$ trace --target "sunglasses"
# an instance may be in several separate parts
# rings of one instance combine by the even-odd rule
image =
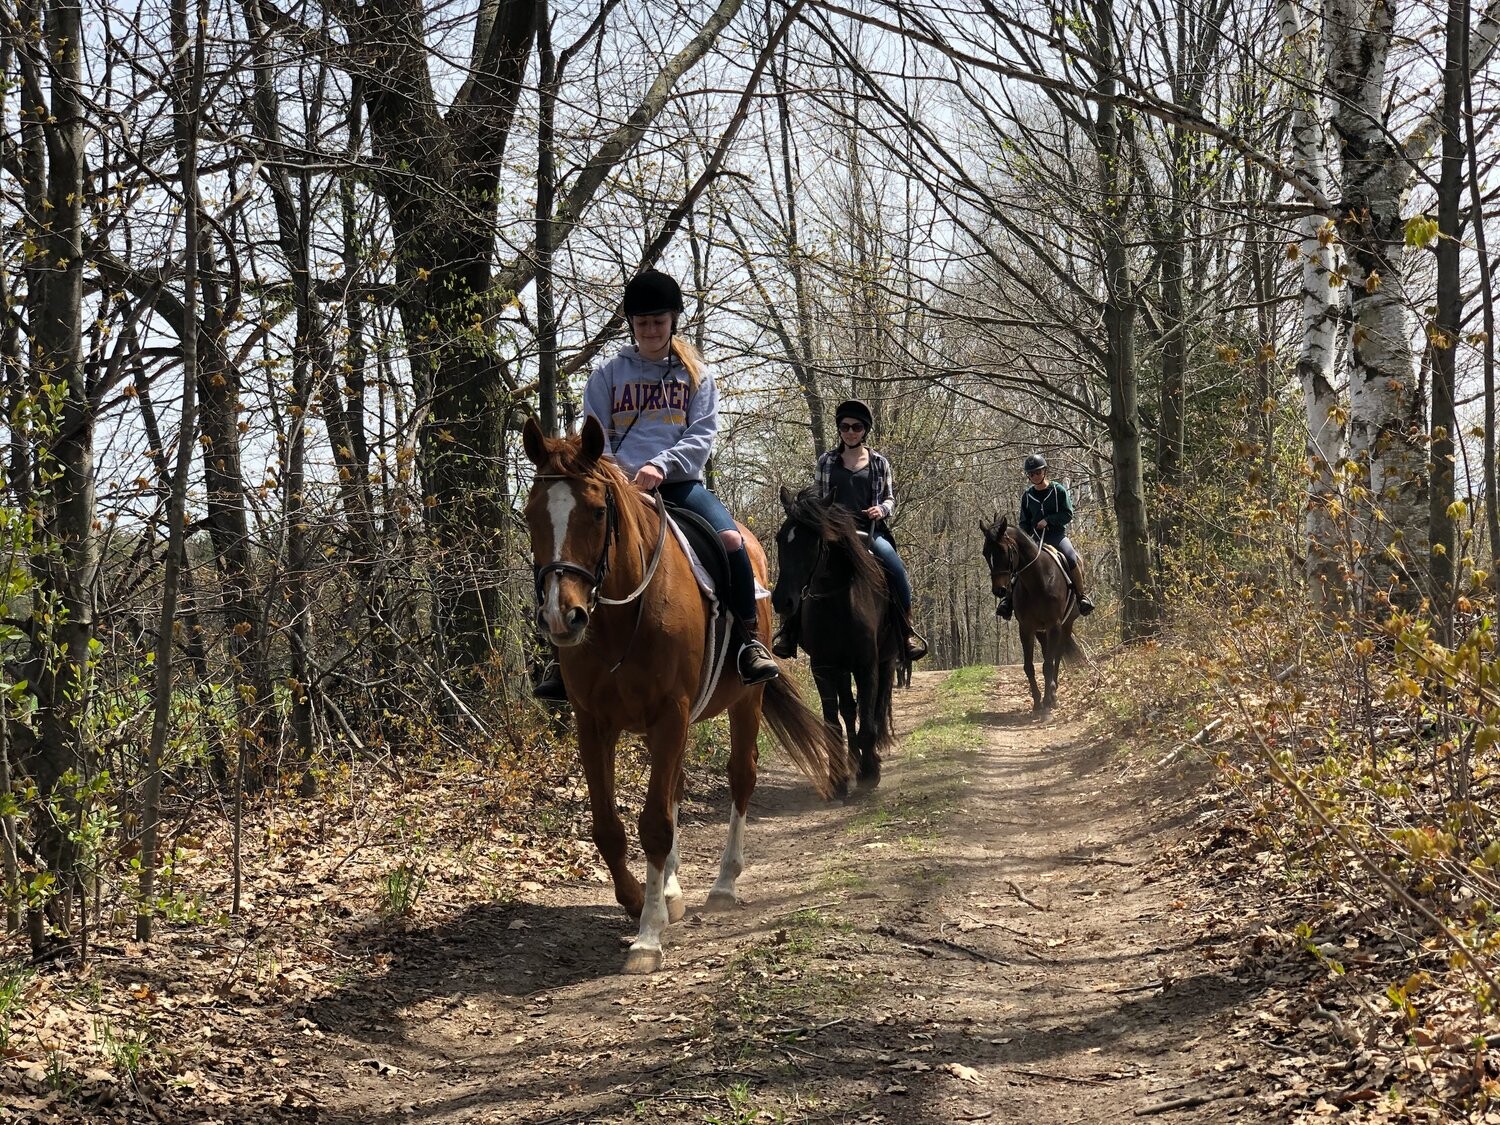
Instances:
[[[856,422],[839,422],[838,427],[841,432],[863,432],[866,428],[864,424]]]

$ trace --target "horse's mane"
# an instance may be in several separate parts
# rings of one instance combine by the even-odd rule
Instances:
[[[604,482],[620,486],[628,486],[628,481],[623,472],[611,458],[605,455],[591,461],[582,454],[582,438],[578,435],[543,439],[547,457],[546,464],[538,467],[537,474],[586,478],[603,478]]]
[[[638,514],[645,504],[641,496],[630,483],[624,472],[610,456],[604,455],[592,460],[582,454],[582,436],[565,436],[554,438],[544,438],[544,446],[547,456],[545,463],[536,469],[537,477],[560,476],[595,481],[612,487],[617,507],[638,529],[639,525]]]
[[[862,590],[876,603],[887,596],[887,584],[884,569],[862,540],[854,513],[842,505],[819,497],[813,488],[805,488],[794,500],[788,512],[789,516],[798,523],[817,528],[825,539],[839,546],[849,556],[854,573],[854,583],[857,594]]]

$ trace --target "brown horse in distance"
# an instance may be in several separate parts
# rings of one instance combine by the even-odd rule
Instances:
[[[732,802],[729,832],[717,880],[708,895],[708,909],[728,909],[736,905],[735,884],[743,865],[743,838],[749,800],[756,781],[758,734],[763,717],[796,764],[825,798],[848,778],[845,750],[799,696],[786,676],[750,688],[740,683],[733,656],[709,650],[710,611],[685,552],[666,530],[656,504],[639,494],[605,453],[605,434],[591,416],[578,437],[547,439],[532,419],[522,433],[525,452],[538,471],[524,510],[534,556],[540,623],[557,647],[562,677],[576,718],[579,750],[590,797],[594,841],[612,876],[616,898],[640,924],[623,971],[652,972],[661,967],[663,929],[685,913],[677,877],[677,822],[685,782],[684,763],[690,723],[728,711],[731,741],[729,774]],[[627,863],[627,838],[615,804],[615,745],[624,730],[644,734],[649,757],[649,784],[638,827],[647,865],[644,889]],[[767,582],[767,559],[753,535],[740,528],[761,585]],[[716,656],[725,661],[708,699],[700,701],[700,688]],[[757,607],[762,635],[770,635],[770,609],[763,599]]]
[[[1084,658],[1071,632],[1078,613],[1078,600],[1059,560],[1051,551],[1042,549],[1038,542],[1002,517],[992,526],[980,525],[984,536],[983,554],[989,567],[993,594],[998,598],[1009,591],[1022,642],[1024,666],[1033,700],[1033,711],[1047,712],[1054,706],[1060,660]],[[1034,644],[1041,643],[1045,692],[1039,689],[1034,666]]]

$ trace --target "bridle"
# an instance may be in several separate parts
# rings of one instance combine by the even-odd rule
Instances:
[[[794,526],[812,534],[816,543],[816,554],[808,571],[806,579],[799,593],[799,601],[814,600],[830,596],[830,592],[816,593],[814,588],[829,555],[829,550],[820,521],[816,523],[805,522],[802,518],[793,516],[791,520]]]
[[[667,518],[659,497],[655,497],[658,515],[658,535],[651,559],[641,583],[629,594],[619,599],[602,596],[600,591],[609,571],[611,550],[618,538],[618,510],[613,485],[605,483],[605,531],[604,540],[597,562],[592,570],[571,561],[561,559],[538,566],[533,566],[535,595],[539,605],[544,601],[543,587],[547,577],[553,573],[574,575],[590,583],[588,606],[590,613],[599,605],[614,606],[627,605],[639,598],[651,584],[662,557],[666,534]],[[537,474],[535,480],[577,480],[581,478],[567,474]]]
[[[1006,563],[1006,572],[1009,576],[1009,583],[1013,586],[1016,578],[1038,562],[1046,552],[1042,549],[1040,537],[1032,536],[1038,544],[1037,552],[1025,563],[1017,568],[1014,564],[1019,554],[1018,547],[1014,544],[1005,546],[1001,535],[987,541],[986,556],[993,579],[998,568],[990,557],[989,546],[993,545],[995,558],[1003,558]],[[1007,530],[1016,530],[1018,537],[1021,532],[1013,527]]]

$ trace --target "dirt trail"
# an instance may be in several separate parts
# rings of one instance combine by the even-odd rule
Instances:
[[[723,804],[689,806],[684,815],[682,874],[689,918],[669,931],[666,970],[648,979],[616,975],[631,928],[606,885],[559,887],[465,914],[444,929],[407,934],[392,948],[385,977],[353,982],[306,1013],[312,1054],[303,1081],[318,1092],[322,1122],[518,1122],[667,1121],[1104,1122],[1176,1101],[1210,1098],[1145,1120],[1259,1120],[1240,1092],[1254,1070],[1221,1032],[1252,986],[1230,976],[1228,953],[1241,934],[1198,935],[1177,920],[1193,892],[1158,860],[1189,818],[1181,803],[1121,774],[1107,747],[1085,743],[1081,726],[1033,723],[1015,669],[1001,670],[1000,689],[963,715],[945,714],[944,673],[921,673],[899,699],[903,743],[888,759],[882,786],[843,805],[823,805],[779,762],[767,765],[751,809],[740,911],[727,915],[700,912],[726,832]]]

